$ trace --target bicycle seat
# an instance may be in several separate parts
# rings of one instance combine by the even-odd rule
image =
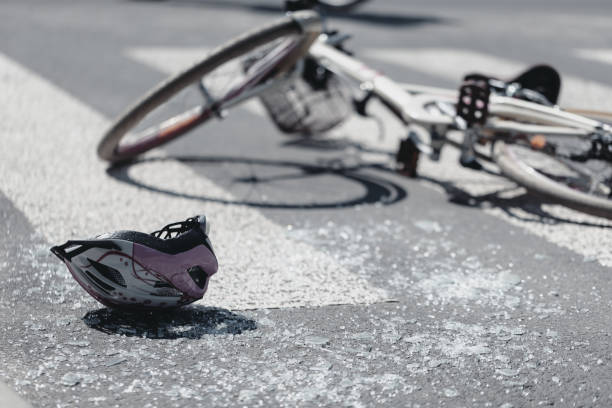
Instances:
[[[515,77],[508,80],[505,80],[476,73],[469,74],[464,77],[464,81],[482,80],[484,78],[488,79],[489,84],[494,92],[497,92],[520,99],[528,100],[537,103],[552,105],[556,104],[559,96],[561,85],[561,79],[559,74],[556,69],[548,65],[540,64],[529,68]]]
[[[552,104],[556,104],[559,96],[561,84],[561,79],[558,71],[551,66],[547,65],[536,65],[531,67],[516,77],[507,82],[511,84],[518,84],[521,88],[528,89],[535,91],[546,97]]]

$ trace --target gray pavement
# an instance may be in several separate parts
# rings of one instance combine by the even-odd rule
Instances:
[[[285,138],[254,109],[234,113],[229,120],[207,126],[163,149],[161,160],[110,171],[95,159],[94,144],[115,115],[173,69],[168,55],[188,55],[196,47],[208,48],[279,15],[276,1],[29,1],[5,0],[0,8],[0,85],[2,89],[0,216],[5,233],[0,236],[0,277],[0,380],[35,407],[102,406],[184,407],[189,406],[408,406],[433,407],[612,406],[611,293],[610,223],[557,208],[516,191],[500,177],[485,178],[455,169],[452,154],[441,165],[425,164],[421,179],[405,180],[378,162],[366,162],[351,129],[377,129],[373,124],[355,125],[327,140],[303,142]],[[610,48],[611,5],[604,1],[569,2],[440,1],[372,1],[353,15],[333,17],[332,24],[355,35],[349,46],[395,79],[439,86],[455,86],[456,81],[419,66],[374,59],[373,49],[462,49],[525,64],[549,60],[567,75],[610,87],[609,64],[580,57],[576,50]],[[194,214],[203,211],[213,220],[213,243],[218,247],[221,269],[203,302],[173,313],[133,315],[107,310],[86,295],[47,248],[64,240],[121,228],[151,229]],[[313,264],[284,251],[290,249],[313,255]],[[373,134],[370,145],[389,143],[390,136]],[[2,400],[13,393],[1,387],[0,406],[17,406]],[[244,183],[247,174],[267,182]]]

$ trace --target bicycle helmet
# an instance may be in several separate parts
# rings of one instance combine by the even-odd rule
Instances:
[[[208,234],[208,226],[205,215],[190,218],[185,221],[169,224],[160,230],[149,234],[133,231],[120,231],[104,234],[88,240],[71,240],[62,245],[52,247],[51,251],[63,261],[76,281],[93,297],[101,303],[109,307],[142,309],[173,308],[188,304],[202,298],[207,289],[209,278],[217,271],[218,265]]]

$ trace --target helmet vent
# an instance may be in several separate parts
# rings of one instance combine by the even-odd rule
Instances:
[[[88,258],[87,259],[96,270],[99,273],[108,280],[113,282],[118,285],[123,287],[127,287],[124,279],[119,271],[113,268]]]
[[[200,289],[202,289],[205,287],[208,277],[208,275],[198,266],[192,266],[188,271],[189,274],[193,280]]]
[[[179,236],[184,233],[189,231],[198,225],[198,217],[191,217],[185,221],[169,224],[160,230],[152,232],[151,235],[157,238],[164,239],[170,239],[175,238]]]
[[[92,283],[105,293],[109,293],[113,291],[114,289],[113,287],[105,283],[99,279],[90,272],[89,271],[85,271],[86,276],[88,277],[91,283]]]

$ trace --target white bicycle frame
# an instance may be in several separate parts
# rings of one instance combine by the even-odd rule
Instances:
[[[328,37],[324,34],[310,47],[309,54],[329,70],[335,73],[358,83],[361,89],[372,91],[405,125],[414,124],[428,128],[434,126],[444,126],[448,129],[457,127],[454,115],[438,111],[434,113],[425,107],[442,102],[455,103],[458,97],[457,91],[409,84],[399,84],[354,58],[326,43]],[[586,137],[597,130],[612,130],[608,124],[564,111],[556,107],[550,107],[499,95],[491,95],[489,102],[489,117],[481,129],[514,134],[532,134]]]

